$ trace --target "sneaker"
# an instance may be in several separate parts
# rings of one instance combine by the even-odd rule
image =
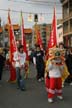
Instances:
[[[62,84],[62,89],[64,86],[64,84]]]
[[[41,80],[44,81],[44,78],[42,76]]]
[[[21,91],[26,91],[26,89],[25,88],[21,88]]]
[[[62,82],[62,89],[64,86],[64,82]]]
[[[57,96],[58,99],[63,100],[63,97],[61,96]]]
[[[70,84],[72,87],[72,82]]]
[[[54,101],[52,100],[54,99],[50,98],[48,100],[49,103],[52,103]]]
[[[41,82],[43,80],[39,79],[38,78],[38,82]]]

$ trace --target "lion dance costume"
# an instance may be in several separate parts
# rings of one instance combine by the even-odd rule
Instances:
[[[50,48],[49,51],[49,57],[47,62],[46,65],[45,80],[46,92],[47,90],[48,96],[48,102],[51,102],[49,103],[53,102],[53,99],[56,94],[59,99],[63,99],[62,94],[62,77],[64,70],[64,58],[65,50],[64,49],[54,48]]]

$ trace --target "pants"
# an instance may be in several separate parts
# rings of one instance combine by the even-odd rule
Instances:
[[[67,83],[71,83],[72,81],[72,75],[69,75],[65,81]]]
[[[25,84],[24,77],[24,68],[20,69],[19,67],[16,67],[16,74],[17,84],[20,89],[25,88]],[[21,84],[22,83],[24,84]],[[22,87],[22,85],[23,85],[23,86]]]
[[[45,79],[45,84],[46,90],[49,89],[50,83],[50,79],[47,75]]]
[[[3,67],[4,66],[0,64],[1,65],[0,68],[0,81],[2,79]]]
[[[44,77],[44,69],[45,71],[44,67],[45,69],[43,62],[42,64],[38,64],[36,65],[37,71],[37,79],[41,79],[40,78]]]
[[[62,94],[62,82],[61,78],[50,78],[49,84],[50,83],[48,91],[48,98],[53,98],[55,95],[56,94],[59,96],[63,95]]]

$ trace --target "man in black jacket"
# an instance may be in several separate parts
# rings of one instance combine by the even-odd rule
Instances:
[[[1,83],[3,69],[5,62],[5,57],[3,55],[3,50],[4,49],[0,48],[0,81]]]
[[[44,61],[44,52],[41,50],[39,45],[37,45],[36,48],[36,50],[34,54],[33,60],[35,67],[36,65],[37,73],[37,79],[39,82],[43,80],[44,76],[44,68],[45,70]]]

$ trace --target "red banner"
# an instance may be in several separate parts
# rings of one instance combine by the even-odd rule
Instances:
[[[46,59],[47,61],[49,54],[48,56],[48,52],[49,48],[52,48],[57,46],[57,33],[56,20],[56,10],[54,6],[54,14],[52,24],[52,28],[49,40],[48,41],[48,45],[46,51]]]
[[[54,6],[54,13],[52,25],[52,29],[50,37],[48,44],[48,48],[51,48],[56,46],[57,44],[57,33],[56,20],[56,10]]]
[[[26,41],[24,31],[24,22],[22,14],[22,11],[21,13],[21,30],[22,40],[22,44],[24,48],[24,52],[26,52],[26,60],[28,60],[29,59],[28,54],[27,48],[26,45]]]
[[[9,30],[10,44],[10,81],[12,81],[16,80],[16,74],[15,69],[12,65],[13,60],[13,56],[14,52],[18,51],[17,50],[15,38],[13,30],[13,25],[12,27],[10,16],[10,12],[8,12],[8,18]]]
[[[37,32],[37,44],[40,45],[40,48],[43,49],[42,40],[39,29]]]

